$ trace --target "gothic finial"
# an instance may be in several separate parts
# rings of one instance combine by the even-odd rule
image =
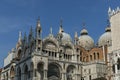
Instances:
[[[27,41],[26,31],[24,34],[24,40]]]
[[[22,39],[22,33],[23,32],[19,31],[19,41],[23,40]]]
[[[76,31],[75,34],[75,38],[78,38],[78,35]]]
[[[62,27],[62,22],[63,22],[61,17],[60,24],[59,33],[65,32],[64,31]]]
[[[65,32],[64,31],[62,27],[61,26],[59,29],[59,33]]]
[[[50,29],[50,34],[52,34],[52,26]]]
[[[37,22],[37,27],[41,27],[40,22],[40,17],[38,17]]]
[[[111,11],[111,7],[109,7],[108,12],[109,14]]]
[[[109,18],[112,14],[111,6],[110,8],[109,6],[108,13]]]
[[[75,40],[74,38],[75,44],[76,46],[78,42],[78,35],[76,31],[75,33],[75,37],[74,35]]]
[[[85,29],[86,25],[86,23],[84,21],[82,24],[83,29]]]

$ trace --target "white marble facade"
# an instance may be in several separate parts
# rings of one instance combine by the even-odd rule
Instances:
[[[109,26],[108,28],[107,26],[106,31],[102,36],[101,35],[98,41],[98,45],[95,46],[94,40],[89,36],[87,30],[85,29],[81,30],[79,38],[76,32],[75,34],[75,38],[73,41],[70,35],[63,30],[62,24],[60,24],[60,28],[57,35],[53,35],[51,27],[50,32],[48,36],[43,39],[41,35],[45,33],[42,32],[42,26],[41,28],[40,20],[38,19],[35,31],[31,28],[28,37],[25,33],[23,37],[22,36],[21,32],[19,32],[19,38],[17,43],[15,49],[12,49],[10,53],[8,55],[4,60],[4,66],[1,73],[1,80],[96,80],[100,79],[105,80],[119,80],[120,78],[120,72],[119,67],[120,67],[119,63],[120,55],[119,33],[115,33],[120,31],[120,11],[117,7],[116,13],[109,8],[108,14],[110,18],[111,26],[111,30]],[[95,48],[95,50],[101,47],[101,53],[96,60],[93,61],[91,57],[87,59],[85,57],[85,62],[84,60],[84,56],[83,58],[81,57],[86,55],[81,55],[81,52],[84,49],[89,52],[91,50]],[[82,47],[82,50],[80,47],[80,52],[76,46]],[[107,46],[107,51],[106,49],[105,51],[103,46]],[[106,54],[106,50],[108,54],[107,56]],[[99,59],[99,56],[100,56],[101,59]]]

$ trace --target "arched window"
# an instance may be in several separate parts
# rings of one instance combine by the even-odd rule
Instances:
[[[99,59],[99,53],[97,53],[97,59]]]
[[[93,80],[91,78],[91,74],[89,77],[89,80]]]
[[[80,56],[82,56],[82,51],[80,51]]]
[[[90,55],[90,61],[92,61],[92,55]]]
[[[83,61],[85,62],[85,57],[83,57]]]

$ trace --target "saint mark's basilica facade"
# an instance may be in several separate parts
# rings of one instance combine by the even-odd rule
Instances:
[[[80,32],[80,37],[76,31],[73,40],[70,35],[64,31],[62,24],[60,24],[59,30],[57,34],[55,35],[52,34],[52,28],[49,33],[48,36],[43,39],[41,35],[45,33],[41,33],[42,31],[41,22],[40,24],[40,19],[37,20],[36,28],[34,29],[31,28],[27,37],[26,33],[22,38],[22,34],[20,31],[18,41],[15,48],[14,48],[9,52],[7,57],[4,60],[4,66],[0,71],[0,76],[1,80],[100,80],[98,79],[105,80],[120,80],[120,33],[116,33],[120,31],[120,11],[119,6],[117,9],[113,10],[112,11],[109,7],[108,13],[109,17],[110,25],[107,26],[104,33],[102,34],[98,40],[97,46],[96,44],[95,44],[93,39],[89,35],[87,30],[83,28]]]

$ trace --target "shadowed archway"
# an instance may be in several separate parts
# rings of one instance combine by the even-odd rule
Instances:
[[[60,68],[57,64],[53,63],[50,63],[48,66],[48,80],[61,80],[60,72]]]

